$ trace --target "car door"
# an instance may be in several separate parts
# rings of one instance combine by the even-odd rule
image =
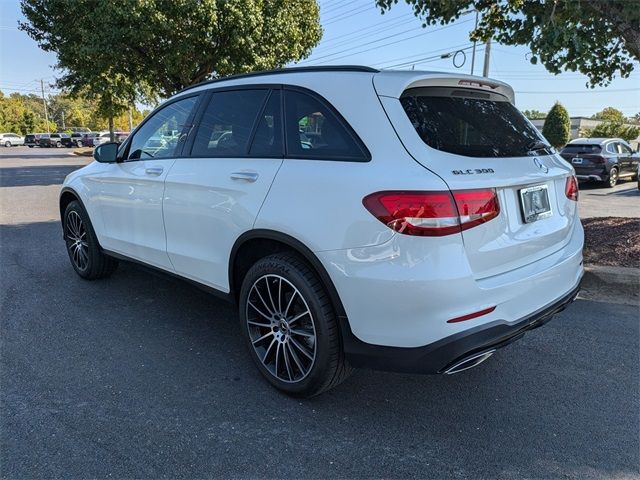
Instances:
[[[104,235],[101,239],[102,247],[134,259],[168,270],[174,270],[166,252],[166,242],[163,219],[162,206],[165,179],[176,158],[181,152],[190,128],[190,122],[198,100],[198,94],[186,97],[182,97],[164,106],[148,117],[122,149],[122,161],[108,165],[102,173],[93,179],[99,183],[100,196],[98,202],[104,225]],[[181,134],[168,136],[164,133],[177,130]]]
[[[621,167],[620,173],[635,173],[635,169],[633,163],[632,154],[632,150],[629,146],[622,142],[617,142],[617,148],[619,155],[619,160]]]
[[[281,93],[279,88],[273,90],[263,87],[238,87],[234,89],[214,90],[208,103],[196,118],[195,132],[188,145],[190,155],[176,160],[166,180],[164,210],[168,255],[177,273],[225,292],[229,292],[228,275],[228,263],[233,245],[239,236],[252,228],[261,206],[283,160],[281,108]]]

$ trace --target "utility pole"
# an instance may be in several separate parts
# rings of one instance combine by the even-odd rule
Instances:
[[[477,41],[474,40],[473,45],[471,64],[471,75],[475,74],[474,73],[475,62],[476,52],[476,47]],[[474,31],[477,30],[479,18],[479,13],[477,9],[475,11],[475,24]]]
[[[491,48],[491,38],[489,38],[486,42],[485,47],[484,64],[483,73],[483,77],[488,77],[489,75],[490,54]]]
[[[46,101],[44,91],[44,83],[42,79],[41,80],[41,89],[43,102],[44,108],[45,118],[47,129],[47,133],[51,134],[50,133],[49,122],[48,117],[48,113]]]
[[[65,121],[65,112],[63,111],[61,112],[62,120],[62,129],[63,131],[66,130]]]

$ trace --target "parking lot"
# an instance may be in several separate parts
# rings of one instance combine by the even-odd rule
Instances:
[[[56,199],[64,176],[90,160],[71,155],[69,149],[32,149],[0,147],[0,272],[2,311],[0,329],[1,478],[62,477],[168,478],[231,477],[359,478],[364,477],[421,478],[467,477],[476,478],[628,478],[640,475],[639,319],[638,307],[579,300],[553,321],[506,348],[478,368],[450,376],[414,376],[360,370],[334,390],[311,400],[294,400],[274,391],[260,376],[246,353],[234,307],[190,285],[124,263],[109,280],[88,282],[75,275],[65,252]],[[611,191],[588,186],[581,191],[581,215],[640,216],[640,195],[634,182],[624,182]]]

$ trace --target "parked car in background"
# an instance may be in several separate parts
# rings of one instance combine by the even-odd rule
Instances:
[[[25,139],[21,136],[14,133],[0,133],[0,145],[7,147],[23,145],[25,144]]]
[[[99,132],[99,135],[93,138],[93,145],[94,147],[104,143],[107,143],[111,141],[111,135],[109,131]],[[118,131],[114,133],[114,137],[115,141],[120,143],[124,141],[128,137],[129,133],[127,132]]]
[[[68,134],[60,133],[54,133],[50,134],[41,134],[39,141],[40,147],[47,148],[58,148],[62,147],[62,140],[63,136],[68,136]]]
[[[614,187],[621,178],[631,178],[637,175],[638,159],[630,145],[625,140],[618,138],[580,138],[571,141],[561,150],[560,155],[574,167],[578,179],[602,182],[606,187]]]
[[[87,132],[89,133],[84,133],[82,136],[82,146],[86,147],[90,147],[94,146],[93,139],[100,135],[100,132]]]
[[[74,147],[82,147],[82,141],[83,133],[75,132],[68,135],[63,136],[61,140],[62,141],[62,145],[69,148]]]
[[[219,79],[185,89],[146,117],[124,144],[104,143],[94,150],[95,161],[66,176],[59,203],[65,244],[74,271],[87,280],[112,275],[119,260],[133,260],[206,286],[238,304],[243,338],[259,371],[274,386],[294,396],[313,396],[342,382],[356,366],[419,373],[455,374],[479,365],[501,348],[548,321],[575,299],[583,272],[583,230],[578,214],[578,185],[572,169],[515,107],[513,88],[500,81],[467,75],[412,71],[380,71],[365,67],[331,66],[286,69]],[[489,371],[471,383],[499,378]],[[91,294],[78,300],[91,304]],[[537,361],[524,349],[528,361]]]
[[[26,135],[24,141],[24,145],[26,145],[30,148],[32,148],[36,146],[40,146],[39,143],[40,136],[44,134],[41,133],[31,133]]]

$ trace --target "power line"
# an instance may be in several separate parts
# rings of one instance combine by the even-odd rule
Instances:
[[[423,56],[427,54],[433,54],[437,52],[450,51],[455,51],[463,47],[468,47],[465,50],[473,46],[467,42],[463,44],[458,45],[421,53],[402,57],[398,57],[386,60],[377,64],[382,66],[382,68],[393,68],[405,65],[409,65],[417,62],[423,59]],[[400,60],[407,60],[407,61],[391,65],[386,64],[393,62],[397,62]]]
[[[361,7],[355,9],[343,12],[339,15],[338,15],[333,18],[323,22],[323,26],[327,26],[352,17],[356,15],[359,15],[365,11],[370,9],[373,7],[368,4]]]
[[[379,45],[338,57],[333,58],[332,60],[336,60],[356,55],[381,48],[387,46],[392,45],[416,38],[425,35],[433,33],[450,28],[461,25],[472,20],[467,20],[462,22],[451,24],[432,30],[426,30],[416,35]],[[330,54],[325,55],[315,59],[305,61],[305,63],[316,62],[319,60],[328,58],[359,47],[361,45]],[[388,36],[379,39],[372,43],[374,43],[396,36],[396,34]],[[326,59],[325,61],[319,62],[319,64],[327,63]]]
[[[370,33],[363,33],[372,29],[378,29],[379,32],[387,31],[405,23],[404,19],[408,16],[414,16],[411,14],[410,14],[392,18],[386,20],[355,31],[340,35],[321,42],[318,47],[319,50],[326,48],[327,44],[331,44],[337,40],[341,40],[336,44],[328,48],[333,49],[334,47],[348,43],[360,38],[370,35]],[[394,23],[386,26],[384,29],[380,30],[380,26],[384,25],[393,21],[397,21]],[[344,40],[345,37],[353,36],[356,35],[356,37]],[[401,20],[398,23],[397,20]]]
[[[564,91],[519,91],[516,93],[523,94],[583,94],[602,93],[606,93],[627,92],[631,91],[640,93],[640,88],[629,88],[627,89],[612,89],[594,90],[584,91],[584,92],[568,90]]]
[[[359,39],[372,36],[370,32],[368,32],[357,36],[351,39],[345,40],[335,45],[329,47],[327,50],[330,51],[343,45],[349,44]],[[391,38],[391,37],[415,31],[415,26],[411,28],[382,38],[381,39]],[[404,21],[393,27],[389,27],[385,29],[380,30],[375,33],[382,33],[386,31],[389,31],[405,22]],[[368,40],[364,43],[358,44],[353,48],[365,45],[371,43],[372,40]],[[339,52],[333,52],[337,54]],[[373,40],[374,42],[378,40]]]

